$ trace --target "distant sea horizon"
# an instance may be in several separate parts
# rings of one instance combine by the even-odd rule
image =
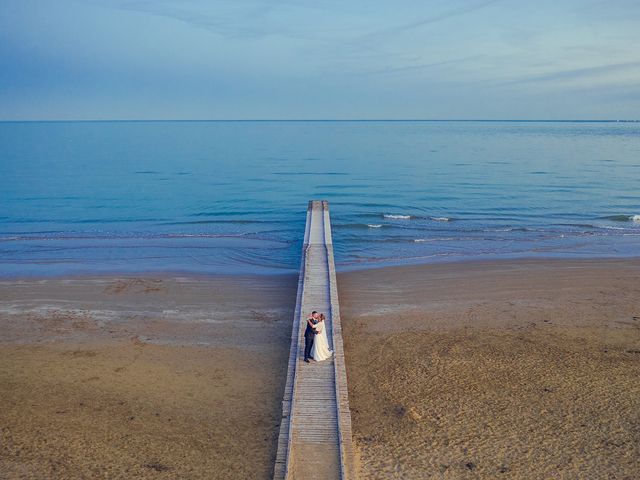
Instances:
[[[311,118],[307,119],[297,118],[284,118],[280,119],[274,118],[204,119],[195,119],[191,118],[179,119],[148,119],[133,118],[129,119],[0,119],[0,123],[25,123],[29,122],[40,123],[69,122],[69,123],[78,122],[487,122],[542,123],[639,123],[640,119],[484,119],[478,118],[460,119],[456,118],[448,119],[423,119],[399,118],[395,119],[391,118],[352,118],[344,119],[322,118]]]
[[[152,119],[0,120],[0,278],[83,274],[176,272],[200,274],[267,274],[295,272],[298,266],[307,202],[311,199],[329,199],[338,271],[382,266],[487,259],[528,258],[623,258],[640,256],[640,130],[639,120],[469,119]]]

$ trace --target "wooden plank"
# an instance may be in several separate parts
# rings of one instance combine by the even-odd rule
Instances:
[[[286,384],[283,399],[283,412],[274,471],[274,479],[336,479],[351,480],[355,478],[351,432],[351,421],[348,405],[347,382],[344,359],[328,203],[324,201],[310,201],[308,206],[298,287]],[[302,361],[306,318],[314,309],[326,314],[326,329],[329,343],[335,354],[333,358],[321,362],[307,364]]]

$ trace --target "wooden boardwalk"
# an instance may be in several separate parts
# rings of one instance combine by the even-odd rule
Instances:
[[[310,201],[308,207],[295,313],[294,317],[287,378],[283,401],[283,410],[273,479],[328,480],[335,479],[350,480],[355,478],[354,460],[342,337],[328,203],[324,201]],[[327,331],[330,346],[334,351],[334,358],[317,363],[304,363],[303,359],[306,319],[314,309],[325,314]]]

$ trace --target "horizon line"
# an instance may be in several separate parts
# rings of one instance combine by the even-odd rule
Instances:
[[[484,119],[480,118],[474,119],[460,119],[456,118],[450,119],[424,119],[416,118],[396,119],[374,118],[361,118],[343,119],[321,118],[298,119],[294,118],[289,119],[250,118],[244,119],[12,119],[0,119],[0,123],[85,123],[134,122],[222,122],[283,122],[372,122],[491,122],[534,123],[639,123],[640,119]]]

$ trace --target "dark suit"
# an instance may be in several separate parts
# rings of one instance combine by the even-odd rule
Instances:
[[[314,338],[317,333],[309,324],[307,320],[307,325],[305,331],[305,340],[304,359],[309,359],[310,357],[312,346],[313,346]],[[312,318],[311,321],[314,325],[318,323],[318,321]]]

